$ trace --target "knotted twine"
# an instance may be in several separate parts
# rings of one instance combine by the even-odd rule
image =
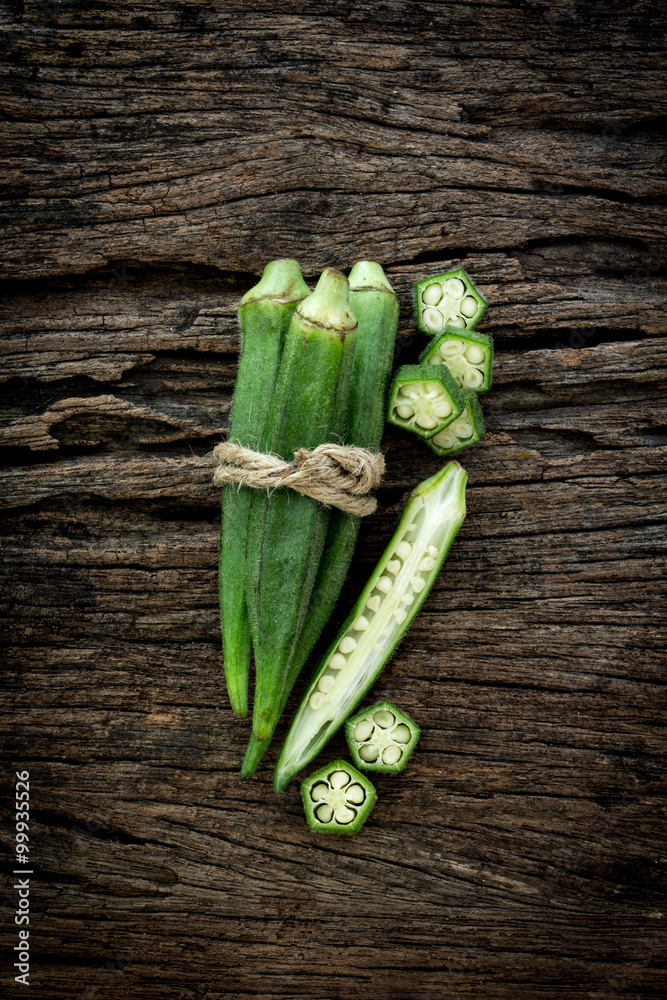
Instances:
[[[385,467],[383,455],[355,446],[344,446],[328,443],[317,446],[314,450],[300,449],[294,453],[294,460],[291,464],[277,457],[255,451],[228,440],[217,445],[213,452],[214,459],[219,463],[214,473],[214,485],[223,486],[234,483],[259,489],[271,490],[279,486],[287,486],[328,506],[334,506],[349,514],[365,516],[374,512],[377,506],[376,498],[365,495],[380,484]]]

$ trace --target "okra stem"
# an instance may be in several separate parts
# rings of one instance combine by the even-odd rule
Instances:
[[[265,448],[264,432],[284,339],[296,307],[309,293],[296,260],[271,261],[264,270],[262,278],[241,300],[239,314],[242,333],[242,347],[229,427],[229,440],[260,450]],[[222,625],[225,675],[231,706],[239,717],[248,713],[248,681],[250,657],[250,630],[245,604],[245,571],[247,531],[252,491],[245,487],[227,486],[223,494],[220,560],[220,602]]]

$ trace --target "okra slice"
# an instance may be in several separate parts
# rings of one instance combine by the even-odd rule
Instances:
[[[366,820],[375,802],[376,792],[370,781],[354,767],[342,760],[337,760],[316,772],[302,783],[301,789],[305,812],[309,826],[315,832],[351,835],[357,832]]]
[[[430,449],[440,457],[449,456],[475,444],[479,441],[485,432],[485,428],[481,408],[475,392],[469,391],[462,391],[464,398],[464,409],[461,415],[446,428],[426,442]]]
[[[346,736],[353,760],[358,767],[367,770],[398,773],[403,770],[419,738],[420,729],[411,719],[392,704],[385,701],[363,710],[348,720],[345,725]]]
[[[380,673],[426,598],[465,515],[465,487],[467,476],[463,468],[455,460],[417,487],[411,495],[392,538],[348,618],[323,658],[307,688],[284,742],[274,776],[274,788],[278,793],[315,756],[353,710]]]
[[[487,308],[486,300],[463,269],[458,269],[424,279],[414,286],[414,304],[416,325],[420,331],[430,336],[438,336],[448,327],[463,330],[473,329]]]
[[[387,422],[411,431],[426,441],[443,430],[462,413],[464,405],[459,388],[446,366],[412,365],[399,368],[390,392]]]
[[[419,363],[434,366],[446,366],[460,388],[482,393],[487,392],[491,385],[491,373],[493,357],[493,341],[489,336],[473,331],[465,331],[465,336],[459,329],[447,328],[443,334],[423,352]]]

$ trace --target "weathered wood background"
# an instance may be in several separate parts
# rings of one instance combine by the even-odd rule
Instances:
[[[32,849],[31,995],[41,998],[392,1000],[596,1000],[665,997],[664,792],[664,605],[659,602],[665,506],[665,352],[664,4],[637,0],[348,3],[28,0],[2,3],[4,151],[2,478],[5,642],[3,980],[14,997],[12,862],[14,769],[31,771]],[[462,262],[492,303],[481,327],[498,344],[494,389],[484,400],[488,436],[461,458],[470,475],[469,515],[427,605],[373,691],[409,712],[425,730],[412,764],[398,780],[378,780],[379,802],[363,834],[342,843],[308,833],[295,782],[281,798],[272,795],[269,766],[248,786],[237,779],[248,728],[231,717],[222,682],[216,584],[219,501],[203,458],[225,432],[239,345],[235,305],[270,257],[296,256],[311,280],[326,263],[346,268],[364,255],[382,261],[402,300],[401,363],[419,354],[408,311],[413,281]],[[406,491],[439,465],[416,440],[389,430],[381,513],[365,526],[339,619],[386,543]],[[339,736],[326,755],[345,753]]]

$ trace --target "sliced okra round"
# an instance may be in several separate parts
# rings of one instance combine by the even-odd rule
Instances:
[[[463,269],[458,269],[424,279],[414,286],[414,301],[416,325],[420,331],[430,336],[438,336],[448,327],[462,330],[473,330],[487,307],[487,302]]]
[[[480,393],[488,391],[491,385],[491,373],[493,357],[493,342],[491,337],[474,331],[462,331],[448,327],[444,333],[425,350],[420,359],[420,363],[432,366],[446,366],[460,388]]]
[[[336,760],[313,774],[301,784],[301,789],[305,812],[309,826],[315,832],[349,835],[356,833],[366,820],[375,802],[376,792],[370,781],[353,766],[343,760]]]
[[[485,432],[485,428],[480,405],[475,392],[463,390],[464,400],[464,409],[460,416],[446,428],[426,442],[433,452],[440,457],[449,456],[478,442]]]
[[[346,722],[345,730],[348,743],[353,760],[358,767],[368,770],[397,773],[403,770],[419,738],[420,728],[406,715],[389,702],[381,702],[356,714]]]
[[[391,389],[388,408],[388,422],[411,431],[426,440],[442,431],[463,412],[464,405],[459,388],[446,366],[413,365],[400,367]]]

